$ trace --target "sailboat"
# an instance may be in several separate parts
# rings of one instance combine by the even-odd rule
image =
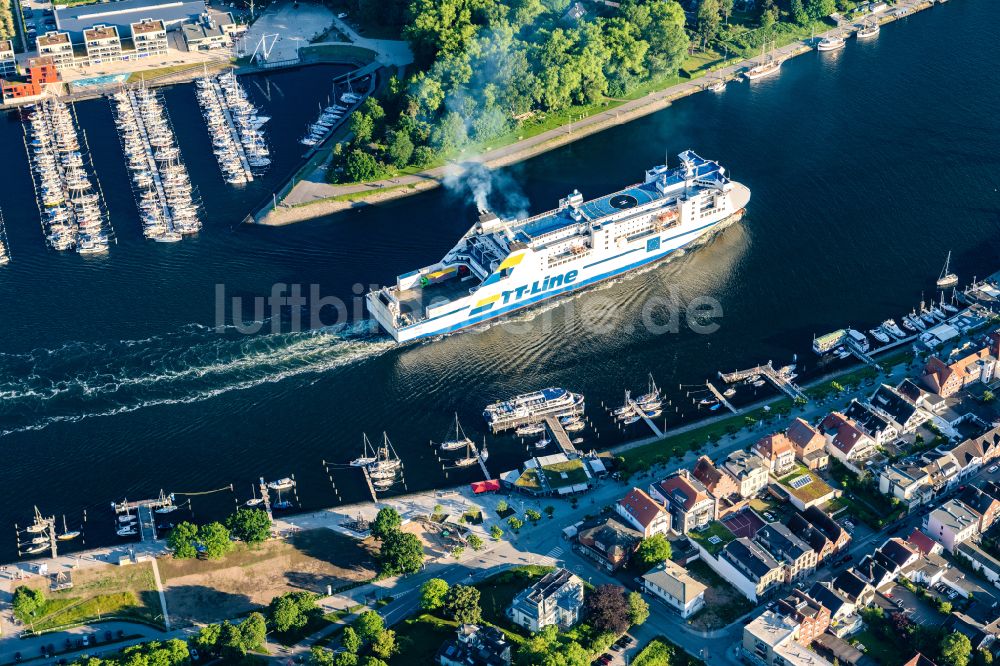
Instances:
[[[373,476],[380,473],[393,472],[397,471],[402,465],[401,461],[394,449],[385,432],[383,432],[383,445],[376,450],[376,458],[373,462],[369,464],[369,469]]]
[[[173,503],[173,496],[167,497],[161,489],[160,498],[161,506],[155,510],[156,513],[161,514],[167,514],[177,510],[179,507]]]
[[[64,513],[63,517],[64,529],[63,533],[57,535],[58,540],[66,541],[74,539],[80,536],[81,532],[77,530],[78,531],[69,531],[67,525],[66,517]]]
[[[438,446],[443,451],[451,451],[460,450],[472,442],[466,435],[460,424],[458,417],[456,412],[455,417],[455,431],[454,438],[441,442]]]
[[[941,310],[947,314],[954,314],[958,312],[959,308],[952,304],[945,301],[945,296],[943,290],[941,294],[940,304],[939,306]]]
[[[466,446],[466,453],[465,457],[452,461],[453,467],[465,467],[473,465],[478,461],[478,457],[476,454],[476,450],[470,439]]]
[[[263,498],[258,498],[256,495],[256,486],[252,483],[252,499],[247,500],[244,504],[248,507],[254,507],[258,506],[263,503]]]
[[[777,73],[781,67],[782,61],[775,58],[772,48],[772,53],[765,56],[765,46],[762,46],[762,52],[760,62],[746,71],[744,75],[748,81],[752,81]]]
[[[349,465],[357,467],[365,467],[374,463],[377,459],[372,446],[366,434],[363,433],[363,452],[362,456],[351,461]]]
[[[661,392],[659,388],[656,385],[651,373],[649,379],[648,389],[647,393],[640,396],[634,401],[642,407],[649,403],[652,403],[660,400]]]
[[[954,273],[950,272],[950,263],[951,251],[949,251],[946,260],[946,262],[938,279],[936,284],[939,289],[945,289],[954,286],[958,283],[958,276]]]

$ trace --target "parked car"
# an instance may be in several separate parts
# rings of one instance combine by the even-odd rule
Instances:
[[[992,465],[992,466],[988,468],[988,472],[992,474],[993,473],[997,472],[998,468],[999,469],[997,465]]]

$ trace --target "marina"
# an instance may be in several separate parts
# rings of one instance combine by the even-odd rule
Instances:
[[[81,135],[71,107],[54,98],[34,104],[27,116],[25,127],[25,143],[43,232],[50,248],[57,250],[75,250],[80,254],[102,254],[107,252],[113,239],[101,188],[94,175],[85,140]]]
[[[201,224],[191,179],[182,161],[179,148],[162,101],[154,90],[143,87],[130,90],[123,89],[111,96],[116,113],[115,119],[128,165],[144,234],[147,238],[160,242],[175,242],[200,230]]]
[[[232,70],[214,77],[204,77],[196,81],[196,94],[213,142],[213,150],[225,180],[230,184],[241,184],[253,181],[255,173],[260,174],[270,165],[269,151],[262,128],[269,118],[257,115],[257,111]]]

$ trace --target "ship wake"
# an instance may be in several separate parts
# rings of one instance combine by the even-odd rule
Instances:
[[[231,328],[223,331],[194,323],[172,333],[139,340],[123,340],[111,343],[70,342],[55,348],[43,348],[24,353],[0,353],[0,437],[18,432],[39,430],[50,425],[131,412],[152,406],[194,403],[235,391],[306,375],[314,375],[375,357],[395,347],[391,339],[374,331],[370,321],[353,325],[291,333],[276,333],[245,336]]]

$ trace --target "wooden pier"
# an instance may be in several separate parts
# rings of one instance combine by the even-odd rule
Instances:
[[[268,486],[263,477],[259,477],[259,487],[260,489],[262,502],[270,520],[274,522],[273,510],[271,505]]]
[[[629,406],[633,409],[634,413],[642,419],[650,428],[655,435],[662,438],[664,435],[663,431],[656,425],[652,418],[648,417],[643,409],[631,398],[631,394],[629,394],[628,401]]]
[[[568,434],[563,426],[557,418],[553,415],[545,415],[544,422],[562,451],[566,456],[579,455],[579,453],[573,444]]]
[[[486,459],[487,455],[485,445],[485,438],[482,452],[473,445],[473,449],[477,458],[478,463],[484,475],[484,480],[488,481],[492,478],[486,466]]]
[[[362,466],[361,468],[367,485],[374,503],[378,505],[378,500],[377,496],[376,491],[372,482],[370,472],[366,466]]]
[[[710,382],[706,382],[706,386],[710,392],[714,395],[717,400],[734,414],[738,414],[739,410],[733,406],[715,386]]]
[[[150,505],[142,505],[137,508],[138,521],[139,523],[140,541],[144,543],[148,541],[152,542],[157,540],[157,532],[154,511]]]
[[[776,371],[773,367],[773,362],[769,360],[766,365],[759,365],[752,368],[726,373],[719,372],[719,376],[725,383],[734,383],[756,375],[766,378],[778,389],[794,399],[809,400],[804,392],[787,377]]]

